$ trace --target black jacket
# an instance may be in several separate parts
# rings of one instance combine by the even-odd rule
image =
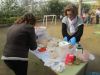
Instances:
[[[76,32],[75,33],[70,35],[70,31],[69,33],[68,28],[69,30],[68,25],[69,24],[68,21],[67,16],[65,16],[62,21],[62,35],[63,37],[67,36],[68,40],[68,41],[73,37],[77,38],[76,39],[76,42],[79,42],[81,37],[83,34],[84,25],[82,19],[81,18],[77,16],[77,21],[76,25],[77,23],[76,28]]]
[[[7,57],[18,57],[27,58],[28,56],[29,49],[34,50],[38,47],[37,46],[35,32],[34,27],[33,29],[32,25],[21,24],[19,25],[13,25],[9,28],[7,36],[7,41],[4,48],[4,52],[3,55]]]
[[[83,31],[84,25],[81,25],[79,26],[77,31],[75,31],[77,32],[72,35],[69,35],[67,31],[67,25],[63,23],[62,24],[62,33],[63,37],[67,36],[68,37],[68,41],[73,37],[77,38],[76,39],[76,42],[79,42],[81,37],[83,33]]]

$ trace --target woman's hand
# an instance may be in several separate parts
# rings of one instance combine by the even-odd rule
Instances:
[[[76,39],[77,38],[73,37],[69,40],[69,42],[71,45],[75,45],[76,43]]]
[[[68,41],[68,37],[66,36],[62,39],[67,42]]]

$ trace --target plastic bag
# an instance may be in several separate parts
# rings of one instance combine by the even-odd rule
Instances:
[[[71,48],[69,48],[70,44],[69,43],[65,41],[61,41],[60,43],[59,41],[59,47],[61,48],[60,52],[61,56],[59,56],[63,58],[61,59],[65,59],[65,58],[67,54],[71,54],[75,55],[76,51],[74,50],[76,50],[76,46],[74,46]]]
[[[54,71],[59,72],[63,72],[63,71],[65,68],[65,63],[61,62],[55,62],[51,67]],[[57,63],[57,64],[56,65],[56,63]]]
[[[37,26],[39,27],[35,27],[35,31],[36,35],[38,38],[37,39],[39,42],[45,39],[46,40],[50,40],[51,38],[48,33],[46,29],[46,27],[42,26]]]
[[[56,59],[60,57],[60,52],[59,54],[60,48],[58,47],[47,47],[47,49],[50,55],[51,59]]]
[[[80,52],[77,56],[78,58],[84,62],[86,62],[90,60],[94,60],[95,58],[95,56],[87,51],[88,50],[83,50],[83,51],[82,55]]]

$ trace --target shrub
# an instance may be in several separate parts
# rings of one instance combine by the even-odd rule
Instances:
[[[17,18],[18,17],[12,17],[8,18],[4,18],[0,19],[0,24],[13,24],[14,22]]]

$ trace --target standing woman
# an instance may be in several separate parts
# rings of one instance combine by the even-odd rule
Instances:
[[[33,14],[31,13],[27,13],[25,14],[19,19],[15,22],[15,24],[10,27],[8,31],[6,44],[5,45],[3,55],[1,59],[4,60],[5,64],[11,69],[14,71],[15,75],[27,75],[28,59],[28,55],[29,49],[34,50],[37,48],[36,37],[34,28],[36,21],[36,20]]]
[[[96,13],[96,24],[99,24],[100,12],[100,8],[97,9],[95,15]]]
[[[62,20],[62,35],[65,41],[69,42],[71,45],[74,45],[79,42],[83,33],[83,28],[84,26],[83,21],[78,15],[78,9],[74,4],[70,4],[68,5],[67,5],[64,12],[65,14],[65,16]]]

